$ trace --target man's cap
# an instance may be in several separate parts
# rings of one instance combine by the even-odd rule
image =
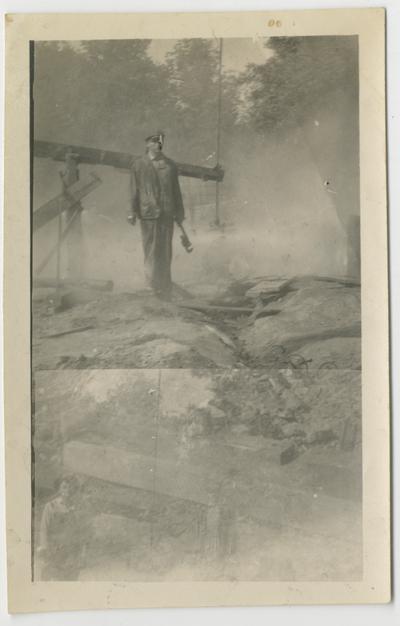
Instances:
[[[145,139],[146,143],[148,141],[154,140],[158,141],[161,145],[164,143],[165,134],[163,131],[159,130],[147,136]]]
[[[72,148],[70,147],[69,146],[66,150],[65,154],[65,158],[74,159],[78,159],[80,155],[78,153],[74,152]]]

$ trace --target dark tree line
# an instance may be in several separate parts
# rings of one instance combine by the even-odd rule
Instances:
[[[34,95],[35,99],[35,137],[43,139],[134,152],[141,151],[146,133],[158,128],[165,130],[168,138],[168,153],[183,160],[214,166],[217,128],[218,79],[218,47],[216,41],[200,39],[179,40],[162,63],[155,63],[149,52],[150,40],[110,40],[88,41],[72,44],[65,42],[38,42],[35,47]],[[247,151],[254,136],[289,136],[300,129],[321,172],[321,176],[335,179],[337,185],[343,185],[350,166],[355,174],[358,166],[358,72],[357,39],[352,37],[283,37],[267,39],[265,43],[274,53],[264,64],[249,64],[242,74],[222,72],[222,163],[231,146]]]
[[[320,113],[337,106],[339,100],[347,99],[350,113],[351,104],[357,105],[358,85],[357,40],[352,37],[284,37],[270,39],[266,45],[275,53],[265,64],[259,65],[252,64],[248,66],[248,71],[238,79],[238,83],[247,89],[247,117],[258,130],[266,132],[284,131],[291,127],[296,127],[307,122],[311,117],[318,118]]]
[[[74,46],[61,42],[46,42],[35,45],[34,95],[35,99],[35,137],[51,140],[112,148],[134,152],[142,149],[145,134],[160,128],[166,132],[173,152],[179,149],[182,159],[188,158],[194,161],[204,161],[214,152],[217,118],[216,108],[218,93],[218,61],[214,43],[206,40],[179,40],[162,65],[155,63],[149,54],[150,40],[108,41],[87,41]],[[229,74],[223,79],[224,95],[224,126],[228,120],[233,123],[234,100],[232,96],[231,81]]]

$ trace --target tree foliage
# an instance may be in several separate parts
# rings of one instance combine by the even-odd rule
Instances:
[[[155,64],[148,54],[149,40],[108,40],[100,41],[92,40],[75,46],[57,43],[40,43],[35,46],[35,80],[34,84],[36,136],[60,141],[84,143],[123,150],[132,150],[132,144],[143,141],[143,136],[149,126],[153,124],[165,107],[165,87],[167,80],[165,67]]]
[[[214,41],[201,39],[180,39],[167,55],[164,63],[155,63],[149,52],[150,40],[91,40],[72,45],[61,42],[42,42],[35,45],[34,95],[35,99],[35,137],[56,141],[85,144],[136,152],[142,149],[144,136],[160,128],[165,131],[168,139],[168,150],[180,155],[180,159],[214,165],[218,114],[218,47]],[[222,83],[222,127],[229,133],[235,122],[234,107],[236,80],[228,73],[224,73]]]
[[[72,43],[64,42],[40,42],[35,45],[34,95],[35,99],[35,137],[46,140],[80,144],[137,153],[141,152],[146,135],[158,129],[165,130],[167,138],[166,152],[178,160],[213,166],[216,162],[219,91],[219,41],[209,39],[188,39],[178,40],[163,62],[157,63],[150,52],[151,40],[96,40]],[[333,178],[337,188],[348,187],[348,179],[357,180],[358,154],[358,86],[357,41],[356,37],[279,37],[267,39],[266,45],[274,53],[263,64],[249,64],[241,75],[222,71],[221,132],[221,161],[235,178],[234,168],[241,168],[250,151],[259,154],[265,143],[262,135],[279,137],[279,141],[302,133],[302,138],[308,145],[323,179]],[[353,205],[358,192],[357,184],[353,184]],[[257,135],[258,149],[254,150],[254,140]]]
[[[261,65],[251,64],[237,82],[246,94],[246,122],[261,131],[280,131],[305,123],[325,109],[330,109],[337,105],[338,100],[347,99],[349,107],[357,104],[358,82],[358,73],[356,49],[356,39],[351,37],[283,37],[269,39],[265,44],[275,53],[267,62]]]

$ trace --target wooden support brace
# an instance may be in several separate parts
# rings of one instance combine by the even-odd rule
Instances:
[[[32,221],[33,232],[37,231],[60,213],[80,203],[78,202],[101,184],[101,180],[96,174],[91,173],[92,180],[79,181],[68,188],[68,196],[64,193],[60,194],[37,209],[33,212]]]

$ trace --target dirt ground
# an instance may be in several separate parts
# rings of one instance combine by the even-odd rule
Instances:
[[[55,299],[54,290],[44,289],[34,291],[33,312],[33,369],[128,368],[224,368],[257,367],[322,369],[326,368],[359,370],[361,366],[361,339],[360,288],[358,284],[341,278],[305,277],[296,278],[260,277],[211,285],[198,283],[176,288],[172,303],[161,302],[146,291],[130,293],[109,293],[82,288],[66,289]]]

